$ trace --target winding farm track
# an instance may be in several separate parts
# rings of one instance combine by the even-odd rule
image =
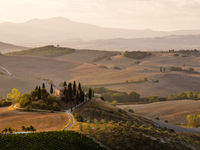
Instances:
[[[0,67],[0,68],[10,76],[12,76],[12,73],[10,72],[5,68],[1,66]]]
[[[64,129],[65,131],[70,129],[74,123],[74,118],[71,112],[71,110],[68,110],[66,111],[69,116],[70,122],[68,126]]]

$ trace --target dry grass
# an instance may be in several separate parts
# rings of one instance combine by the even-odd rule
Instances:
[[[33,125],[37,130],[38,131],[54,131],[61,130],[65,127],[67,123],[69,118],[65,112],[54,113],[38,112],[21,112],[8,110],[8,107],[3,107],[5,108],[0,108],[0,130],[5,129],[3,128],[9,127],[20,130],[22,125],[27,126]]]
[[[93,100],[87,103],[82,106],[77,111],[85,120],[89,120],[88,119],[92,121],[95,119],[99,120],[100,121],[103,119],[107,121],[111,121],[112,120],[117,122],[120,121],[127,121],[136,122],[139,124],[151,124],[152,126],[152,122],[151,121],[140,116],[132,113],[129,113],[117,107],[115,107],[111,105],[100,100]]]
[[[127,108],[125,107],[131,108],[137,113],[143,115],[148,116],[153,118],[158,117],[162,120],[167,120],[171,123],[185,124],[186,122],[186,116],[189,114],[199,114],[200,112],[200,101],[190,100],[180,100],[178,101],[173,101],[159,102],[148,104],[129,105],[120,105],[117,107],[122,108]]]
[[[176,57],[171,54],[165,53],[153,53],[152,56],[142,59],[138,65],[136,62],[137,60],[127,58],[115,52],[80,50],[78,50],[73,53],[53,58],[48,58],[24,56],[0,56],[0,64],[16,76],[7,78],[6,75],[0,75],[0,82],[7,81],[0,85],[1,97],[13,87],[22,89],[23,92],[33,86],[36,86],[36,82],[40,79],[48,79],[54,81],[55,84],[59,84],[65,80],[76,80],[81,82],[86,85],[110,84],[117,83],[125,83],[120,85],[106,86],[110,89],[124,91],[128,92],[135,91],[139,93],[143,96],[149,96],[153,95],[166,96],[170,94],[176,94],[182,91],[198,91],[200,88],[200,74],[192,74],[181,72],[168,72],[168,68],[172,66],[187,67],[193,67],[196,71],[200,71],[199,62],[200,64],[200,57],[190,56],[192,57],[181,57],[183,56]],[[144,78],[159,80],[159,83],[144,82],[131,84],[125,82],[127,81],[132,82],[144,80]],[[159,70],[161,66],[167,68],[167,72],[161,74]],[[121,68],[120,71],[112,68],[117,67]],[[1,68],[0,72],[2,72]]]

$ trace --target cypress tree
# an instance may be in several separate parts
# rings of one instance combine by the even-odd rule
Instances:
[[[74,81],[73,86],[73,94],[75,97],[76,94],[76,90],[77,92],[76,87],[77,89],[76,85],[76,81]]]
[[[72,111],[72,105],[73,95],[72,84],[70,82],[68,85],[68,95],[70,103],[71,109],[71,113]]]
[[[65,80],[63,85],[64,85],[65,88],[67,85],[66,81]]]
[[[53,85],[51,83],[50,92],[52,95],[53,93],[54,89],[53,91]]]
[[[63,93],[64,97],[64,101],[67,102],[68,100],[68,91],[66,87],[65,88]]]
[[[75,100],[76,98],[76,105],[78,105],[80,100],[80,95],[78,91],[77,90],[76,96]]]
[[[43,89],[45,89],[45,83],[43,83],[42,86]]]
[[[80,93],[82,90],[82,88],[80,82],[79,81],[78,89]]]
[[[88,93],[88,97],[91,101],[93,93],[91,88],[90,87]]]
[[[80,94],[80,102],[84,102],[85,98],[85,95],[83,91],[81,91]]]
[[[35,90],[38,90],[38,86],[36,86]]]
[[[38,98],[40,101],[41,97],[41,89],[39,85],[38,92]]]
[[[68,92],[69,100],[72,101],[73,96],[72,85],[70,82],[68,85]]]
[[[162,67],[160,67],[160,72],[162,72]]]

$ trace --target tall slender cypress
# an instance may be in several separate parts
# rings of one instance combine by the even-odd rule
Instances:
[[[66,81],[65,80],[63,86],[66,87],[67,85]]]
[[[68,85],[68,92],[69,100],[72,101],[73,96],[72,85],[70,82]]]
[[[38,92],[38,98],[40,101],[41,97],[41,87],[39,85]]]
[[[76,81],[74,81],[73,86],[73,94],[75,97],[76,94],[77,89],[76,91],[77,88],[76,85]]]
[[[91,101],[93,93],[91,88],[90,87],[88,93],[88,97]]]
[[[82,88],[80,82],[79,81],[78,89],[80,93],[82,90]]]
[[[53,91],[53,85],[51,83],[50,92],[52,95],[53,93],[54,89]]]
[[[43,89],[45,89],[45,83],[43,83],[42,86]]]

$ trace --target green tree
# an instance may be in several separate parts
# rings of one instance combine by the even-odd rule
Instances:
[[[30,131],[35,132],[36,131],[35,127],[31,125],[29,128],[30,128]]]
[[[21,94],[18,89],[15,88],[10,91],[12,92],[7,95],[7,99],[14,100],[16,102],[18,102],[20,98]]]
[[[27,131],[25,126],[23,126],[21,127],[22,131]]]
[[[77,91],[75,99],[76,103],[76,105],[78,105],[80,101],[80,95],[78,91]]]
[[[189,128],[190,127],[196,127],[200,126],[200,114],[198,115],[187,115],[187,120]]]
[[[43,89],[45,89],[45,83],[43,83],[42,86]]]
[[[66,87],[67,85],[66,81],[65,80],[63,86]]]
[[[140,98],[140,94],[139,94],[134,91],[129,94],[129,98],[135,100],[139,100]]]
[[[13,129],[12,128],[8,128],[8,131],[11,135],[13,133]]]
[[[31,101],[28,95],[27,94],[23,94],[20,99],[19,102],[19,107],[23,108],[31,104]]]
[[[78,89],[80,93],[82,90],[82,88],[80,82],[79,81]]]
[[[53,84],[51,84],[50,89],[50,94],[52,95],[54,91],[53,86]]]
[[[49,95],[49,94],[45,88],[41,89],[41,97],[42,99],[46,99]]]
[[[38,98],[40,101],[41,97],[41,89],[39,85],[38,92]]]
[[[71,107],[71,113],[72,111],[72,107],[73,95],[72,84],[70,82],[68,85],[68,95]]]
[[[76,81],[74,81],[73,86],[73,94],[75,97],[76,94],[76,90],[77,92],[76,88],[77,90]]]
[[[91,101],[93,93],[91,88],[90,87],[88,93],[88,97]]]

